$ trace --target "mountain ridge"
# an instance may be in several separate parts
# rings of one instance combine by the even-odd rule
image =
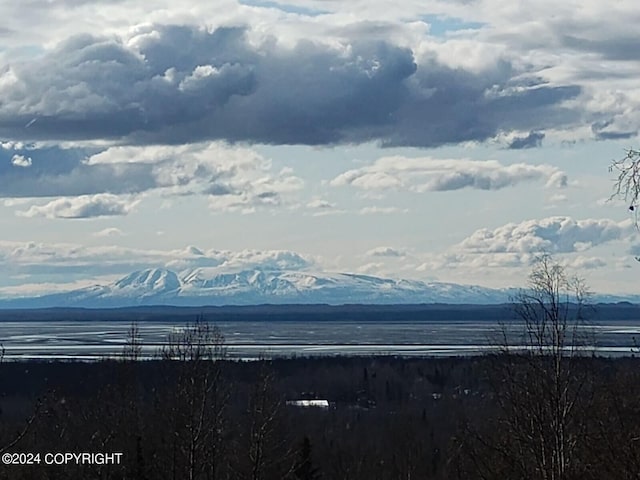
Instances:
[[[516,288],[492,288],[443,282],[425,282],[417,280],[393,279],[354,273],[334,273],[288,270],[252,269],[229,271],[203,267],[179,272],[164,268],[151,268],[135,271],[107,285],[97,285],[64,292],[33,297],[11,298],[0,299],[0,308],[40,308],[63,307],[108,308],[139,306],[196,306],[314,304],[340,305],[349,304],[390,305],[395,304],[461,304],[494,305],[508,303],[520,290]],[[640,303],[640,296],[597,295],[594,300],[604,304],[625,301]]]

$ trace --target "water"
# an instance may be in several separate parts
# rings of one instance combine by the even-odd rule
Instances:
[[[248,359],[283,356],[356,355],[443,356],[475,355],[486,352],[498,343],[500,327],[492,322],[453,321],[441,322],[391,322],[311,321],[264,321],[254,322],[242,321],[238,322],[221,322],[217,324],[225,338],[225,343],[229,357]],[[122,354],[130,324],[126,322],[108,321],[86,321],[9,322],[0,322],[0,341],[5,349],[5,359],[70,359],[87,360],[116,357]],[[640,321],[618,321],[601,323],[590,327],[597,341],[595,350],[602,355],[626,355],[634,353],[634,337],[640,338]],[[143,321],[137,325],[143,346],[143,356],[151,358],[167,343],[169,335],[179,331],[184,325],[174,322]],[[518,344],[519,335],[514,334],[511,343]],[[522,332],[515,327],[513,331]]]

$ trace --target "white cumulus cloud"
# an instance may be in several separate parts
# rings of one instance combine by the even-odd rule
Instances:
[[[544,181],[546,187],[564,187],[567,183],[567,175],[556,167],[549,165],[531,165],[523,163],[504,165],[494,160],[482,161],[463,159],[436,159],[427,157],[415,158],[394,156],[378,158],[372,165],[347,171],[337,176],[329,183],[333,186],[351,186],[366,190],[405,189],[416,192],[433,191],[448,191],[466,188],[485,190],[497,190],[530,181]]]
[[[114,227],[109,227],[94,233],[93,236],[98,237],[116,237],[123,236],[125,235],[123,231],[118,228]]]
[[[22,155],[16,154],[12,157],[11,161],[12,165],[19,167],[26,168],[32,166],[32,159],[29,157]]]
[[[608,242],[625,238],[632,232],[632,225],[629,221],[618,222],[608,219],[592,219],[576,220],[570,217],[555,216],[541,219],[529,220],[518,223],[510,223],[492,230],[484,228],[476,231],[457,245],[455,249],[465,252],[481,254],[492,253],[539,253],[543,251],[551,253],[566,253],[583,251],[595,246]]]
[[[110,194],[97,194],[95,195],[85,195],[77,197],[59,198],[51,201],[43,205],[32,205],[29,209],[17,212],[18,215],[24,217],[44,217],[52,219],[56,218],[73,219],[77,219],[108,216],[118,216],[127,215],[135,206],[139,200],[132,199]]]

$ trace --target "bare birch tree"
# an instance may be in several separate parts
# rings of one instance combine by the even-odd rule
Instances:
[[[195,323],[172,335],[161,353],[162,358],[176,367],[177,373],[169,415],[173,427],[172,452],[172,464],[173,478],[182,478],[192,480],[200,478],[214,479],[218,477],[224,421],[224,416],[229,394],[229,390],[223,379],[222,361],[227,356],[223,336],[220,330],[199,318]]]
[[[483,432],[470,430],[476,441],[469,449],[469,455],[480,478],[497,478],[559,480],[582,478],[582,471],[588,465],[580,456],[587,438],[584,417],[592,401],[592,384],[589,380],[589,369],[579,363],[590,353],[593,340],[586,324],[588,291],[582,279],[568,275],[564,268],[547,255],[542,255],[535,263],[529,277],[529,286],[514,298],[515,327],[520,333],[516,335],[503,329],[503,344],[499,352],[491,358],[489,377],[497,406],[496,419],[491,428]]]

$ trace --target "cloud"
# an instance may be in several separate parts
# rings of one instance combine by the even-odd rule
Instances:
[[[23,155],[20,155],[16,154],[12,156],[11,161],[12,165],[19,167],[26,168],[32,166],[32,159]]]
[[[301,270],[315,265],[315,261],[312,257],[288,250],[242,250],[236,251],[209,249],[201,249],[193,246],[172,250],[130,248],[113,245],[98,246],[64,243],[18,242],[0,241],[0,266],[5,271],[14,275],[24,275],[33,278],[25,280],[26,284],[41,277],[54,278],[63,278],[65,282],[78,278],[86,278],[88,271],[94,276],[111,275],[124,275],[136,270],[148,268],[168,268],[178,271],[206,268],[222,271],[232,271],[258,269],[271,270]]]
[[[19,285],[6,286],[0,287],[0,297],[11,298],[30,297],[65,292],[77,289],[91,287],[100,284],[106,284],[118,279],[118,277],[108,275],[97,278],[81,279],[71,282],[65,282],[61,281],[57,282],[22,283]]]
[[[570,259],[566,259],[562,261],[562,264],[573,270],[591,270],[605,267],[607,264],[604,260],[598,257],[590,257],[579,255],[575,257]]]
[[[106,164],[91,164],[86,160],[91,158],[91,153],[83,149],[67,149],[56,147],[23,147],[18,154],[23,155],[37,153],[30,168],[12,168],[0,161],[0,175],[7,180],[0,183],[0,197],[41,197],[89,195],[98,193],[125,194],[139,193],[162,186],[152,165],[134,162],[126,165],[117,166]],[[0,151],[0,157],[12,153]]]
[[[135,249],[120,247],[112,245],[104,246],[89,246],[72,243],[16,242],[0,241],[0,263],[5,269],[27,275],[56,275],[79,274],[85,276],[88,271],[96,275],[111,274],[130,271],[131,269],[142,268],[146,265],[155,265],[172,257],[161,251],[150,249]]]
[[[392,247],[376,247],[366,252],[365,256],[380,257],[404,257],[407,255],[404,251],[396,249]]]
[[[299,270],[307,268],[314,263],[311,259],[295,252],[286,250],[270,250],[266,251],[249,249],[240,251],[216,250],[201,250],[196,247],[190,246],[183,250],[167,252],[167,256],[174,257],[164,264],[168,268],[179,270],[187,270],[204,268],[206,269],[225,272],[256,269],[269,270]]]
[[[77,219],[110,216],[118,216],[127,215],[135,206],[139,200],[123,198],[115,195],[107,194],[97,194],[95,195],[86,195],[77,197],[59,198],[51,201],[43,205],[32,205],[29,209],[17,212],[18,215],[24,217],[44,217],[52,219],[56,218],[73,219]]]
[[[240,3],[242,4],[264,8],[275,9],[288,13],[292,13],[297,15],[314,16],[331,13],[330,11],[294,5],[287,2],[282,2],[263,0],[241,0]]]
[[[253,250],[245,250],[238,252],[226,252],[227,257],[225,261],[221,266],[223,267],[248,268],[257,268],[279,270],[298,270],[308,268],[315,263],[308,257],[295,252],[284,250],[267,251]]]
[[[316,198],[306,203],[306,208],[312,211],[311,216],[316,217],[332,216],[339,215],[343,215],[349,213],[347,210],[342,209],[338,209],[336,203],[331,202],[324,199]]]
[[[464,269],[469,277],[473,274],[486,273],[487,269],[506,269],[513,270],[511,274],[518,269],[530,263],[535,257],[534,255],[517,253],[477,253],[471,254],[467,252],[461,252],[453,249],[436,255],[427,255],[425,261],[415,269],[420,272],[429,272],[440,271],[447,272],[453,269]]]
[[[413,269],[419,272],[431,272],[438,271],[464,282],[471,278],[479,278],[481,283],[488,280],[496,282],[495,272],[499,271],[500,285],[505,286],[519,282],[525,277],[533,262],[543,253],[551,254],[570,269],[598,269],[608,264],[602,257],[588,256],[583,253],[599,246],[614,242],[627,242],[635,232],[631,221],[618,222],[608,219],[585,219],[577,220],[570,217],[556,216],[516,223],[509,223],[493,229],[484,228],[477,230],[460,242],[441,252],[424,254],[415,256],[421,263]]]
[[[545,184],[545,188],[554,188],[558,189],[567,187],[568,183],[568,179],[567,175],[563,172],[559,170],[552,172],[548,177],[547,181]]]
[[[545,134],[540,132],[535,132],[531,131],[526,137],[517,137],[512,140],[508,147],[510,149],[523,149],[540,147],[542,145],[542,141],[545,137]]]
[[[340,38],[310,41],[300,37],[290,45],[274,36],[258,36],[251,27],[221,27],[211,30],[191,26],[165,24],[136,27],[129,35],[102,37],[85,34],[69,37],[35,60],[14,63],[0,71],[0,84],[4,102],[0,106],[0,135],[12,139],[55,140],[101,139],[142,144],[165,143],[187,143],[219,139],[271,144],[320,144],[357,143],[378,140],[383,144],[431,147],[451,143],[488,140],[502,131],[543,129],[573,125],[579,118],[579,112],[567,109],[562,103],[580,95],[580,86],[519,79],[525,72],[507,57],[487,66],[482,72],[446,65],[435,55],[423,55],[406,46],[342,30]],[[27,128],[23,127],[34,119],[38,120]]]
[[[609,219],[594,219],[576,220],[569,217],[554,216],[546,218],[507,224],[492,230],[484,228],[476,231],[457,245],[454,250],[460,252],[478,254],[503,253],[524,254],[534,254],[543,252],[554,253],[568,253],[584,251],[601,244],[626,238],[632,230],[631,223],[627,221],[619,223]]]
[[[372,262],[359,266],[356,271],[363,274],[374,275],[381,275],[385,266],[381,263]]]
[[[178,188],[189,193],[217,185],[231,188],[238,182],[245,182],[248,176],[266,173],[271,163],[252,150],[240,147],[234,148],[221,143],[212,142],[200,144],[165,146],[160,145],[142,146],[116,146],[90,153],[80,149],[66,149],[53,148],[39,151],[38,159],[30,169],[16,169],[0,170],[10,181],[0,187],[0,195],[17,197],[56,196],[74,196],[99,193],[124,194],[134,194],[161,188]]]
[[[123,231],[118,228],[114,227],[109,227],[102,230],[93,233],[93,236],[100,238],[105,237],[116,237],[123,236],[125,235]]]
[[[331,186],[351,186],[366,190],[406,189],[414,192],[435,191],[448,191],[466,188],[485,190],[497,190],[529,181],[545,180],[548,187],[559,187],[566,186],[566,175],[556,167],[548,165],[531,165],[523,163],[505,165],[493,160],[483,161],[456,159],[411,158],[396,156],[379,158],[372,165],[344,172],[330,181]]]
[[[53,197],[58,196],[68,198],[49,205],[45,210],[50,213],[51,208],[61,209],[73,197],[84,197],[83,200],[74,200],[73,204],[86,203],[86,197],[109,199],[113,205],[116,196],[121,197],[116,203],[124,206],[128,197],[154,191],[166,196],[207,195],[214,210],[237,209],[251,209],[277,206],[287,203],[290,196],[303,187],[303,181],[286,169],[277,173],[271,172],[271,162],[251,149],[214,142],[186,145],[116,146],[91,152],[80,149],[49,148],[38,150],[37,161],[28,169],[3,167],[0,161],[0,173],[6,181],[0,183],[0,196],[19,198]],[[35,208],[29,215],[45,212],[40,208]],[[120,209],[113,213],[126,214],[131,209]],[[0,155],[10,155],[11,151],[7,148]],[[56,217],[69,218],[68,214]]]
[[[288,201],[284,200],[293,193],[303,189],[304,181],[298,177],[289,174],[285,171],[275,176],[266,175],[252,180],[250,176],[236,186],[233,190],[218,192],[209,195],[209,207],[214,211],[238,211],[242,213],[253,213],[257,208],[281,206]]]
[[[368,251],[366,256],[371,261],[393,261],[394,267],[391,276],[425,279],[425,275],[436,276],[441,281],[510,287],[521,284],[526,278],[535,260],[543,253],[552,254],[556,260],[572,271],[593,271],[587,280],[599,290],[608,291],[612,288],[611,276],[606,274],[606,270],[614,266],[605,246],[617,250],[633,264],[633,254],[640,255],[640,246],[631,242],[636,236],[636,230],[631,221],[616,222],[610,219],[577,219],[557,216],[507,224],[491,229],[479,229],[460,242],[440,251],[412,252],[401,257],[387,257],[385,253],[392,254],[393,247],[379,247]],[[617,288],[624,290],[625,280],[616,276],[620,281]],[[624,255],[625,250],[631,255]]]
[[[332,209],[336,207],[336,204],[322,199],[315,199],[307,203],[307,208],[314,209]]]
[[[549,204],[551,204],[550,207],[552,207],[556,205],[554,204],[565,202],[569,199],[568,198],[567,196],[563,194],[554,194],[552,195],[546,199]]]
[[[362,215],[394,214],[399,213],[406,213],[409,211],[406,209],[401,209],[397,207],[390,207],[372,206],[367,207],[363,207],[356,213]]]
[[[630,120],[629,128],[614,129],[618,133],[637,131],[640,122],[635,112],[639,106],[636,31],[639,16],[633,0],[620,0],[613,6],[597,1],[560,5],[550,0],[506,7],[501,0],[402,2],[394,9],[382,0],[339,2],[307,0],[303,2],[218,2],[153,0],[101,1],[60,0],[56,1],[1,2],[0,17],[12,19],[11,29],[5,31],[0,56],[1,86],[12,94],[2,97],[25,105],[24,117],[5,127],[15,133],[3,137],[51,135],[67,137],[86,120],[85,137],[149,139],[183,137],[203,139],[202,134],[269,143],[323,143],[332,138],[351,143],[364,137],[388,144],[414,144],[422,146],[492,138],[491,131],[548,131],[555,126],[574,136],[596,136],[578,127],[610,120]],[[416,68],[394,78],[361,81],[350,66],[388,66],[394,62],[382,61],[370,53],[380,43],[410,52]],[[396,99],[385,106],[375,106],[374,83],[385,83]],[[627,96],[604,109],[597,108],[591,101],[603,91]],[[25,115],[27,110],[50,111],[52,105],[60,105],[58,129],[51,118]],[[344,112],[339,101],[334,101],[335,113],[313,108],[314,93],[321,105],[342,96]],[[40,132],[19,131],[19,120],[23,126],[35,118],[46,123]],[[120,106],[124,122],[119,128],[112,118]],[[104,36],[81,42],[87,32],[104,32]],[[197,91],[205,101],[200,106],[187,97]],[[348,103],[360,92],[368,102]],[[365,109],[380,115],[364,119]],[[69,85],[60,71],[69,71]],[[241,31],[236,38],[226,32]],[[95,119],[103,114],[101,127]]]
[[[627,125],[621,125],[613,119],[608,119],[610,120],[599,121],[592,124],[591,128],[595,136],[599,140],[610,140],[627,139],[636,136],[638,132],[637,128]]]

